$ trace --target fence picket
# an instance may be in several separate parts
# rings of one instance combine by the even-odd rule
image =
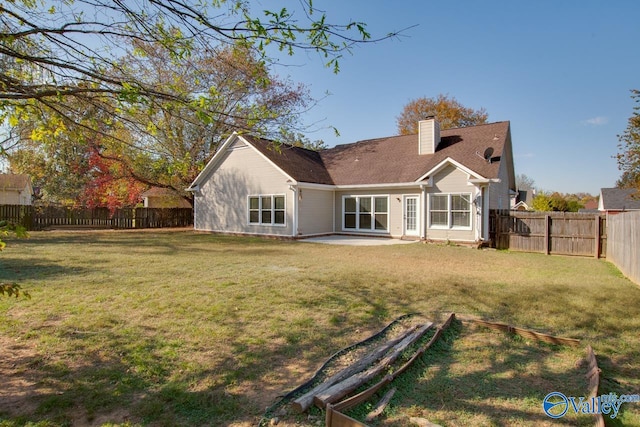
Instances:
[[[6,220],[23,226],[28,230],[40,230],[51,227],[113,228],[118,229],[184,227],[193,226],[193,209],[189,208],[127,208],[117,209],[112,212],[107,208],[75,208],[48,206],[0,205],[0,220]]]
[[[530,212],[508,211],[490,211],[490,234],[493,246],[499,249],[507,249],[516,251],[537,252],[548,254],[557,254],[602,257],[606,257],[606,217],[599,213]]]
[[[608,216],[607,220],[608,228],[608,234],[607,259],[617,266],[620,271],[631,280],[640,285],[640,211],[626,212]]]

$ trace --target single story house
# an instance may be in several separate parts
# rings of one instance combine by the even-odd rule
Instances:
[[[636,189],[606,188],[601,188],[598,210],[609,214],[613,214],[628,211],[640,210],[640,191]]]
[[[443,241],[480,242],[489,240],[489,209],[509,209],[515,185],[510,126],[508,121],[462,128],[441,130],[437,121],[431,118],[419,122],[419,133],[367,140],[318,151],[281,144],[243,134],[233,133],[222,145],[187,190],[194,192],[194,225],[197,230],[225,233],[297,238],[333,234],[365,235]]]
[[[25,174],[0,174],[0,205],[32,205],[34,191],[32,185],[30,176]]]
[[[192,208],[191,204],[179,194],[173,190],[168,188],[152,187],[141,194],[143,201],[143,207],[148,208]]]

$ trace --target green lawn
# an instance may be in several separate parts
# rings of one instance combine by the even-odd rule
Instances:
[[[0,282],[19,282],[32,299],[1,299],[0,309],[0,426],[99,425],[217,425],[255,426],[279,396],[304,382],[332,353],[374,333],[400,315],[417,312],[437,321],[449,312],[503,322],[556,335],[582,339],[580,348],[553,346],[510,337],[458,321],[441,342],[395,383],[399,389],[386,412],[374,425],[408,425],[408,416],[423,417],[443,425],[556,425],[542,411],[542,398],[553,390],[577,397],[586,395],[584,347],[592,344],[603,372],[602,393],[640,394],[640,287],[627,280],[607,261],[586,258],[549,256],[423,244],[371,247],[352,247],[210,235],[191,232],[81,232],[77,233],[34,232],[27,240],[10,239],[0,258]],[[279,425],[318,425],[323,413],[313,408],[311,417],[283,414]],[[623,403],[619,425],[640,425],[640,403]],[[560,420],[568,425],[592,425],[591,417],[567,417]],[[353,417],[363,417],[369,405],[351,411]]]

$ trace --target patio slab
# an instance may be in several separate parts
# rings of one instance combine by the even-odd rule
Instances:
[[[417,240],[405,240],[393,238],[375,237],[357,236],[331,235],[330,236],[312,237],[299,240],[301,242],[317,243],[338,245],[361,246],[372,246],[389,245],[406,244],[417,243]]]

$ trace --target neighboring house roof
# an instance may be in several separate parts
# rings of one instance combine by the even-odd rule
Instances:
[[[498,178],[500,159],[506,155],[511,159],[511,147],[509,121],[463,128],[449,129],[440,131],[441,140],[434,154],[418,154],[418,134],[398,136],[366,140],[334,147],[317,152],[284,144],[276,144],[271,141],[246,135],[239,136],[248,142],[284,172],[298,182],[332,185],[365,185],[410,183],[426,178],[448,162],[467,169],[479,178],[490,179]],[[205,169],[189,188],[194,188],[206,173]],[[509,187],[514,187],[513,172],[511,170]]]
[[[609,211],[640,210],[640,192],[636,189],[604,188],[602,188],[600,198],[600,210]]]
[[[168,188],[155,187],[151,187],[150,189],[142,193],[140,197],[175,197],[180,195],[173,190]]]
[[[9,191],[22,191],[26,188],[31,186],[31,181],[29,175],[23,174],[0,174],[0,190]]]
[[[530,208],[526,202],[521,200],[517,203],[510,209],[515,210],[523,210],[527,211],[531,209]]]
[[[585,203],[584,210],[588,210],[593,211],[598,209],[598,207],[599,201],[595,199],[590,199],[592,200],[589,200]]]

